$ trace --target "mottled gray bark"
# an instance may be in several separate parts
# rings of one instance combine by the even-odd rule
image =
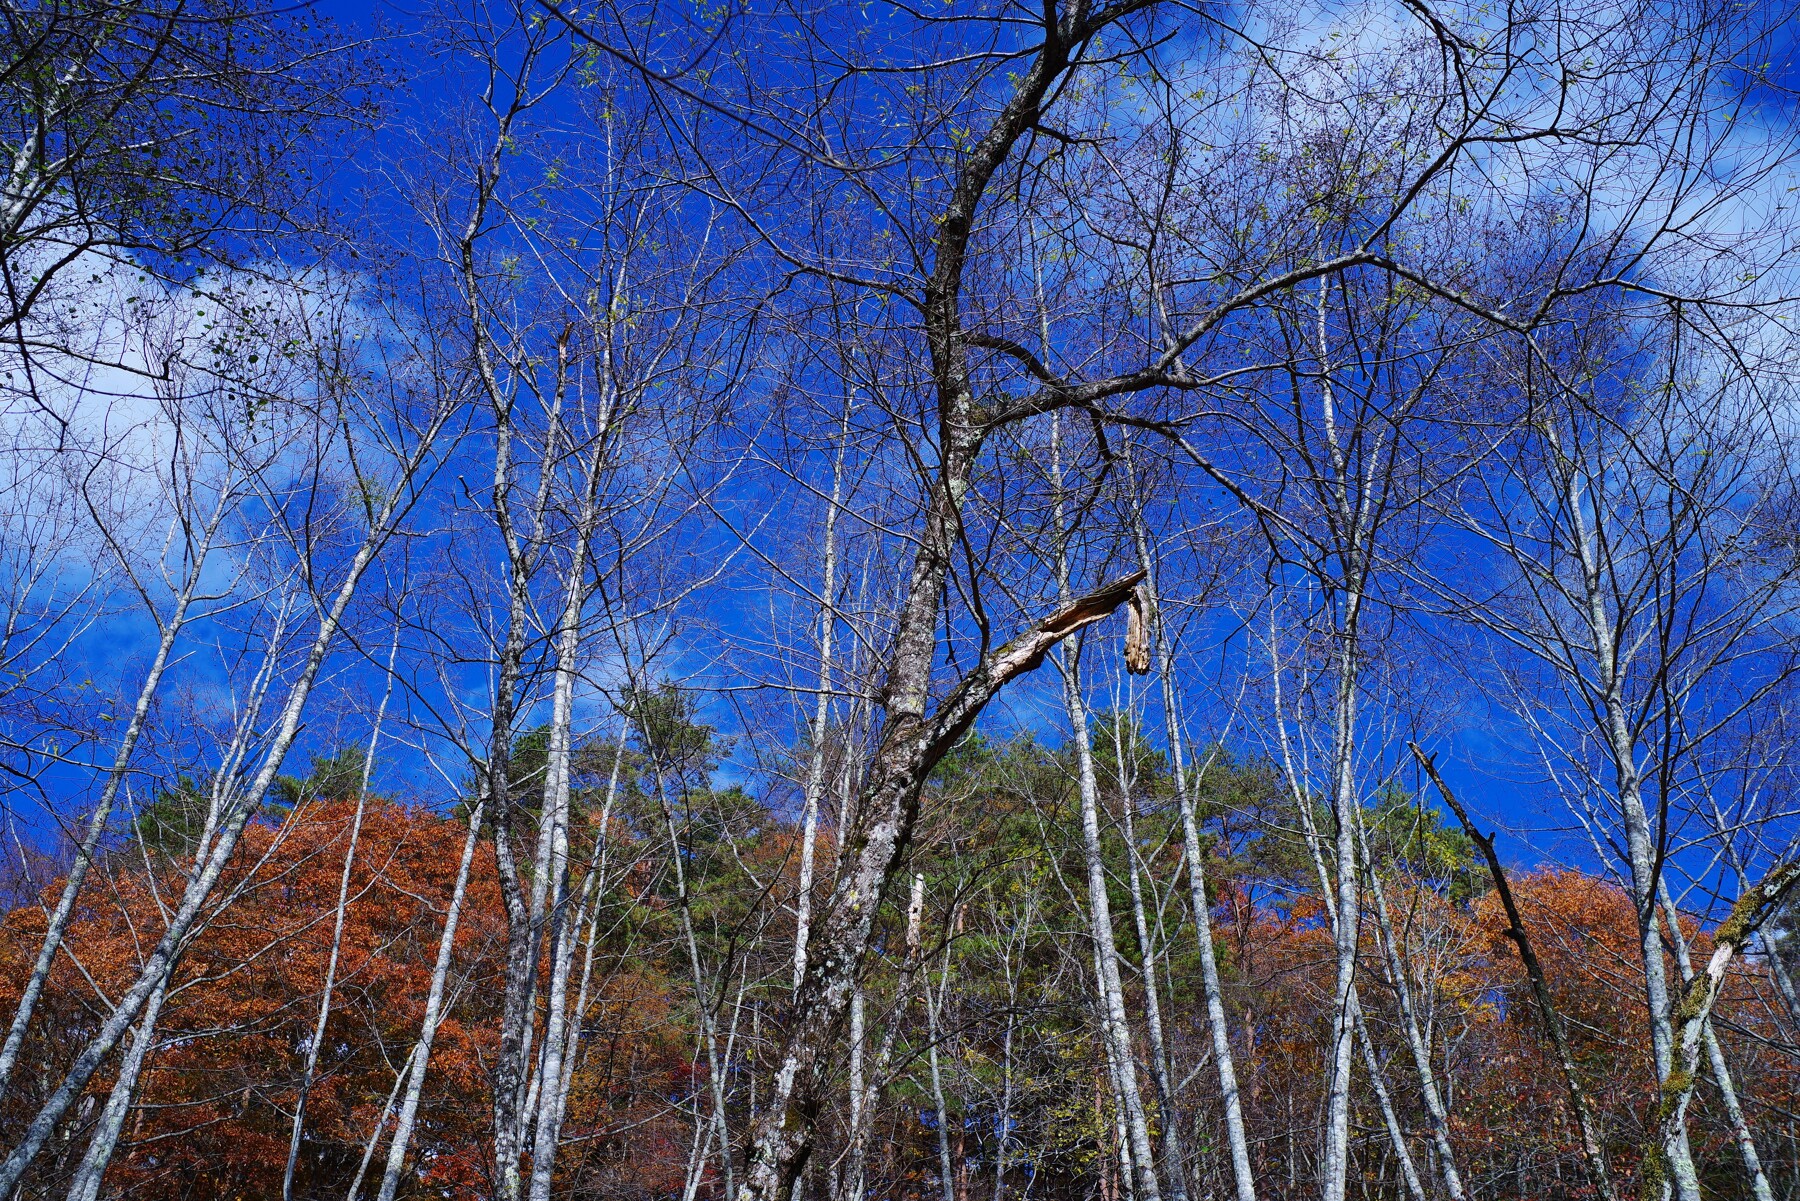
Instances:
[[[1701,1025],[1701,1041],[1742,1161],[1756,1201],[1773,1201],[1772,1189],[1762,1165],[1754,1136],[1740,1102],[1713,1023],[1709,1020]],[[1680,925],[1679,914],[1665,881],[1659,882],[1661,907],[1682,976],[1683,988],[1691,988],[1695,975],[1688,941]]]
[[[157,1039],[157,1022],[169,989],[166,977],[146,1004],[94,1132],[67,1194],[68,1201],[98,1201],[105,1173],[115,1153],[144,1066]]]
[[[1059,389],[996,414],[983,408],[969,358],[970,336],[963,328],[960,298],[973,229],[990,185],[1021,139],[1040,124],[1042,107],[1083,46],[1122,14],[1077,0],[1065,12],[1048,14],[1040,46],[1015,75],[1010,97],[958,163],[949,194],[933,225],[934,259],[922,294],[925,343],[930,356],[938,436],[931,482],[923,499],[923,522],[905,584],[883,685],[884,725],[858,797],[855,823],[845,837],[845,862],[822,923],[814,925],[807,969],[790,1008],[782,1049],[775,1058],[770,1101],[751,1131],[742,1201],[783,1201],[810,1156],[830,1051],[869,945],[872,922],[912,835],[920,790],[928,774],[1005,683],[1037,665],[1052,645],[1122,604],[1137,581],[1101,589],[987,656],[931,710],[929,703],[944,588],[961,529],[961,509],[987,438],[996,429],[1040,412],[1077,403],[1086,392]],[[1124,391],[1142,390],[1166,379],[1168,364],[1160,362],[1117,386]]]
[[[1714,931],[1714,949],[1703,969],[1691,981],[1674,1016],[1672,1067],[1661,1089],[1655,1128],[1645,1148],[1643,1171],[1646,1197],[1667,1197],[1672,1189],[1680,1189],[1679,1179],[1672,1179],[1671,1151],[1682,1145],[1678,1136],[1686,1130],[1686,1113],[1695,1087],[1704,1032],[1723,985],[1731,960],[1751,942],[1760,926],[1775,912],[1800,877],[1800,860],[1778,866],[1737,900],[1729,917]]]

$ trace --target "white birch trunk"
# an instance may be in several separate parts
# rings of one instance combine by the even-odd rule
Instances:
[[[949,1131],[949,1113],[944,1093],[939,1058],[939,1042],[941,1037],[940,1012],[948,983],[950,949],[947,931],[943,962],[938,987],[934,992],[928,980],[926,986],[928,1053],[928,1069],[937,1120],[937,1140],[942,1201],[955,1201],[954,1170]]]
[[[920,969],[922,957],[922,928],[925,880],[922,873],[915,873],[912,880],[907,913],[906,957],[896,984],[892,1017],[871,1065],[863,1066],[864,1056],[856,1052],[860,1073],[866,1073],[861,1092],[853,1102],[847,1194],[850,1201],[861,1201],[866,1187],[866,1161],[869,1129],[904,1018],[913,982]],[[859,984],[854,996],[858,1003],[856,1022],[860,1028],[864,1020],[861,1010],[864,994]],[[860,1038],[852,1048],[862,1045]]]
[[[258,772],[247,788],[234,793],[202,860],[197,862],[167,929],[138,976],[21,1133],[18,1143],[0,1166],[0,1197],[9,1195],[102,1062],[112,1053],[151,995],[172,969],[208,899],[230,860],[245,825],[259,800],[267,793],[300,730],[302,717],[321,666],[366,571],[404,513],[404,500],[452,412],[444,408],[437,411],[395,481],[386,488],[386,496],[318,628],[300,672],[295,679]]]
[[[531,1201],[547,1201],[555,1167],[566,1048],[568,986],[579,929],[569,918],[569,825],[572,802],[573,697],[586,596],[587,548],[593,513],[593,493],[600,467],[598,459],[590,467],[589,490],[565,588],[566,601],[559,629],[540,841],[543,848],[539,858],[545,879],[534,882],[534,921],[550,923],[551,967],[542,1054],[536,1077],[536,1105],[526,1107],[534,1116],[533,1167],[529,1186]]]
[[[1334,895],[1341,901],[1341,889],[1335,886],[1324,852],[1324,840],[1314,819],[1311,801],[1302,783],[1293,760],[1281,698],[1281,670],[1275,642],[1275,620],[1272,608],[1270,642],[1273,690],[1283,768],[1299,816],[1338,953],[1338,969],[1341,991],[1336,994],[1339,1008],[1333,1015],[1333,1035],[1353,1032],[1356,997],[1354,978],[1342,987],[1344,938],[1339,904],[1330,902]],[[1340,1201],[1348,1171],[1348,1127],[1347,1118],[1350,1063],[1335,1058],[1328,1062],[1327,1125],[1323,1133],[1320,1167],[1322,1187],[1335,1184]],[[1337,847],[1341,853],[1347,822],[1339,820]],[[1342,1104],[1344,1122],[1334,1122],[1332,1106]],[[1334,1050],[1345,1050],[1344,1042],[1334,1042]]]
[[[296,1101],[282,1186],[283,1201],[290,1201],[303,1136],[306,1107],[330,1016],[354,865],[364,816],[373,763],[381,728],[392,692],[399,637],[397,627],[388,662],[386,687],[376,713],[364,759],[363,770],[343,865],[334,917],[333,933],[322,990],[319,1013],[304,1060],[301,1083]]]
[[[812,915],[816,844],[820,807],[825,786],[826,742],[831,699],[833,642],[836,623],[836,549],[835,526],[842,497],[842,480],[850,405],[846,402],[839,445],[834,458],[832,487],[823,536],[823,562],[819,619],[819,678],[817,702],[810,726],[809,762],[805,786],[801,853],[796,901],[796,926],[792,988],[797,991],[805,974]]]
[[[1382,884],[1367,843],[1366,833],[1359,815],[1358,833],[1363,849],[1377,926],[1377,938],[1388,977],[1395,990],[1402,1026],[1418,1077],[1440,1169],[1448,1195],[1454,1201],[1464,1201],[1466,1195],[1450,1142],[1448,1114],[1438,1087],[1427,1040],[1421,1029],[1412,1000],[1410,983],[1402,950],[1394,931]]]
[[[150,996],[119,1069],[119,1073],[68,1193],[68,1201],[98,1201],[105,1173],[114,1155],[145,1063],[156,1040],[157,1021],[168,990],[167,977]]]
[[[711,1121],[719,1136],[719,1152],[727,1196],[736,1195],[732,1183],[733,1172],[724,1087],[724,1064],[721,1054],[712,1003],[712,992],[707,983],[692,919],[691,901],[677,825],[660,767],[656,768],[656,785],[664,819],[677,891],[678,911],[694,989],[702,1045],[708,1065],[709,1087],[713,1106]]]
[[[1255,1182],[1211,924],[1211,907],[1206,896],[1205,871],[1194,792],[1188,777],[1180,711],[1177,704],[1171,643],[1163,621],[1154,560],[1142,512],[1135,500],[1131,507],[1134,540],[1145,583],[1156,669],[1159,678],[1165,725],[1175,776],[1176,799],[1181,813],[1184,855],[1201,968],[1203,993],[1225,1120],[1227,1141],[1233,1166],[1236,1201],[1256,1201]]]
[[[1637,748],[1624,696],[1626,666],[1621,660],[1611,618],[1606,609],[1604,592],[1607,569],[1603,551],[1584,514],[1582,492],[1577,474],[1570,469],[1564,482],[1582,573],[1584,611],[1601,690],[1600,734],[1611,755],[1616,775],[1616,796],[1623,820],[1627,857],[1639,925],[1639,944],[1654,1063],[1659,1086],[1668,1082],[1673,1063],[1672,1007],[1657,912],[1658,858],[1652,825],[1644,803]],[[1665,1148],[1672,1185],[1680,1201],[1700,1201],[1700,1188],[1684,1124],[1670,1129],[1671,1143]]]
[[[1066,648],[1064,663],[1065,697],[1077,762],[1083,843],[1086,867],[1090,930],[1096,949],[1103,1035],[1115,1060],[1121,1110],[1136,1176],[1137,1193],[1146,1201],[1158,1201],[1160,1190],[1132,1052],[1108,891],[1099,814],[1099,801],[1085,704],[1080,694],[1079,649],[1073,645]]]
[[[1356,831],[1359,802],[1355,783],[1360,659],[1360,620],[1375,531],[1371,523],[1373,492],[1364,467],[1359,475],[1342,445],[1328,333],[1328,280],[1320,277],[1317,308],[1317,358],[1320,370],[1320,422],[1331,474],[1322,496],[1336,528],[1330,540],[1341,578],[1333,580],[1321,566],[1317,577],[1327,597],[1335,597],[1341,609],[1333,614],[1336,649],[1336,676],[1333,698],[1329,800],[1335,820],[1335,895],[1332,899],[1336,953],[1331,1055],[1326,1098],[1326,1124],[1321,1186],[1322,1201],[1345,1201],[1349,1164],[1349,1111],[1354,1033],[1352,1028],[1361,912]],[[1373,464],[1378,452],[1365,449],[1362,463]]]
[[[1005,1201],[1006,1179],[1010,1163],[1011,1137],[1011,1119],[1014,1090],[1013,1063],[1013,1047],[1015,1028],[1016,989],[1009,969],[1008,992],[1008,1015],[1003,1037],[1001,1066],[1002,1082],[1001,1098],[996,1135],[995,1175],[991,1201]]]
[[[572,1086],[585,1016],[587,1012],[598,928],[606,892],[610,841],[608,833],[625,749],[626,728],[622,728],[598,825],[597,844],[583,883],[583,899],[574,926],[578,931],[585,923],[586,931],[581,978],[574,1007],[565,1028],[561,1085],[551,1119],[559,1132],[566,1112],[568,1095]]]
[[[47,920],[45,936],[26,980],[0,1052],[0,1102],[4,1101],[27,1032],[90,867],[109,824],[113,810],[176,643],[183,629],[209,558],[210,548],[227,511],[223,493],[212,515],[202,528],[200,538],[168,618],[158,618],[159,636],[156,649],[80,845],[74,857],[56,905]]]
[[[356,1173],[346,1195],[347,1201],[359,1201],[362,1184],[378,1148],[381,1136],[393,1111],[401,1090],[410,1076],[410,1067],[419,1050],[416,1043],[396,1073],[395,1080],[367,1142]]]
[[[849,1105],[846,1163],[835,1201],[863,1201],[865,1186],[864,1110],[866,1083],[865,1050],[867,1037],[865,1019],[865,998],[863,988],[859,980],[853,990],[849,1013],[849,1054],[848,1077]]]
[[[1730,914],[1714,933],[1714,949],[1703,969],[1690,981],[1677,1011],[1679,1024],[1674,1028],[1673,1055],[1670,1074],[1662,1086],[1653,1130],[1644,1151],[1644,1196],[1666,1198],[1680,1182],[1672,1177],[1672,1155],[1686,1129],[1686,1116],[1696,1082],[1703,1037],[1732,959],[1750,943],[1760,926],[1780,906],[1800,875],[1800,861],[1790,861],[1771,870],[1764,880],[1742,893]]]
[[[1707,1062],[1720,1093],[1723,1106],[1756,1201],[1773,1201],[1772,1189],[1763,1167],[1753,1134],[1737,1094],[1731,1074],[1713,1024],[1710,1020],[1702,1024],[1700,1035]],[[1694,973],[1689,944],[1679,924],[1679,914],[1665,882],[1660,882],[1661,905],[1685,988],[1692,985]]]
[[[1338,664],[1339,677],[1335,688],[1332,769],[1332,803],[1335,819],[1336,880],[1331,906],[1334,912],[1335,974],[1321,1194],[1323,1201],[1345,1201],[1349,1162],[1349,1107],[1354,1033],[1352,1017],[1360,924],[1360,915],[1354,810],[1358,803],[1354,783],[1356,659],[1346,632]]]
[[[1358,1001],[1354,1018],[1365,1067],[1409,1195],[1416,1201],[1427,1201],[1423,1185],[1406,1142],[1404,1128],[1400,1122],[1378,1060],[1374,1051],[1373,1043]]]
[[[1161,1014],[1155,947],[1146,914],[1128,781],[1121,779],[1123,833],[1127,844],[1128,889],[1131,902],[1134,929],[1139,949],[1145,995],[1146,1030],[1150,1051],[1150,1065],[1163,1126],[1164,1183],[1172,1201],[1187,1201],[1185,1156],[1179,1134],[1179,1120]],[[1117,759],[1123,772],[1125,748],[1119,745]]]
[[[1134,1183],[1144,1201],[1160,1201],[1160,1189],[1138,1082],[1123,992],[1105,868],[1098,785],[1080,671],[1081,640],[1075,638],[1064,646],[1059,667],[1063,676],[1065,705],[1069,719],[1071,744],[1076,759],[1091,936],[1095,950],[1102,1033],[1112,1056],[1121,1114],[1136,1175]],[[1059,414],[1051,414],[1051,475],[1053,491],[1059,600],[1066,605],[1071,599],[1063,494]]]
[[[394,1201],[415,1124],[432,1045],[442,1016],[442,1008],[454,950],[455,937],[480,831],[485,802],[480,802],[471,813],[468,829],[434,965],[418,1042],[408,1064],[404,1094],[377,1197],[379,1201]]]

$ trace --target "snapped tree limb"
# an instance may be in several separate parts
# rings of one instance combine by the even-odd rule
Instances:
[[[1740,897],[1727,918],[1714,933],[1714,949],[1704,969],[1694,976],[1672,1017],[1676,1036],[1674,1063],[1660,1093],[1653,1128],[1644,1153],[1645,1198],[1668,1196],[1671,1190],[1667,1148],[1684,1130],[1686,1112],[1694,1090],[1705,1029],[1718,999],[1731,960],[1749,943],[1763,923],[1772,916],[1796,881],[1800,881],[1800,860],[1793,860],[1776,867]]]

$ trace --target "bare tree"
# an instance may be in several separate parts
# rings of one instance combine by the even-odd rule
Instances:
[[[283,416],[312,424],[320,441],[300,477],[302,486],[324,491],[335,456],[341,455],[350,482],[342,516],[353,523],[347,560],[334,572],[323,540],[336,532],[325,522],[277,528],[274,536],[286,543],[315,621],[275,717],[260,737],[260,755],[232,768],[215,792],[214,813],[182,893],[167,920],[167,928],[133,982],[36,1111],[0,1166],[0,1191],[14,1189],[103,1061],[112,1053],[166,979],[202,919],[246,825],[268,791],[297,735],[314,686],[369,566],[402,525],[441,460],[443,441],[453,440],[462,397],[454,390],[415,394],[390,378],[378,391],[362,393],[351,388],[324,393],[322,423],[301,405]],[[276,515],[286,511],[276,494],[286,489],[286,472],[252,475],[250,486]],[[347,444],[338,442],[339,431],[352,431]]]
[[[1618,865],[1637,907],[1651,1056],[1659,1085],[1674,1079],[1679,1000],[1669,978],[1661,902],[1669,873],[1681,870],[1688,822],[1698,820],[1697,842],[1713,832],[1693,787],[1714,744],[1785,689],[1797,666],[1789,645],[1791,556],[1768,547],[1766,530],[1791,496],[1790,470],[1762,389],[1730,353],[1720,353],[1677,312],[1666,325],[1596,314],[1583,337],[1560,343],[1539,339],[1515,377],[1530,405],[1528,430],[1460,509],[1461,518],[1512,570],[1498,592],[1467,610],[1534,676],[1556,690],[1558,705],[1536,700],[1520,711],[1598,852]],[[1568,378],[1584,362],[1604,381],[1625,327],[1653,338],[1661,379],[1649,382],[1630,372],[1586,389]],[[1662,1185],[1691,1201],[1700,1189],[1684,1121],[1666,1122]]]

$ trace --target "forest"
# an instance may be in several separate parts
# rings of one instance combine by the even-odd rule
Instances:
[[[1773,1201],[1800,1193],[1800,12],[1781,0],[436,0],[373,7],[340,0],[0,0],[0,1201],[1301,1201]]]

